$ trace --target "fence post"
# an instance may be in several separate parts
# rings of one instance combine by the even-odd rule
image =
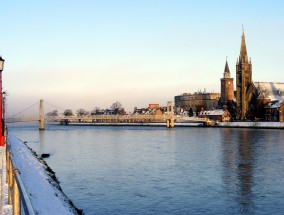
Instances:
[[[18,186],[15,178],[15,174],[19,172],[19,170],[15,169],[13,175],[14,173],[13,182],[13,215],[20,215],[21,213],[21,207],[20,196]]]
[[[12,193],[13,186],[12,188],[13,184],[13,170],[12,170],[13,168],[12,163],[10,158],[9,157],[9,162],[8,177],[8,203],[11,204],[12,204],[12,194],[13,192]]]
[[[6,183],[10,182],[9,181],[9,168],[10,162],[9,164],[10,157],[10,153],[7,149],[9,147],[6,146]]]

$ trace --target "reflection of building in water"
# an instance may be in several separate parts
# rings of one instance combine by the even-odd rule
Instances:
[[[243,131],[239,145],[239,149],[238,168],[238,179],[240,191],[240,195],[239,199],[240,203],[240,208],[242,213],[249,213],[253,206],[254,206],[252,194],[253,176],[253,166],[252,161],[254,160],[253,158],[253,154],[250,147],[251,147],[249,140],[251,139],[249,136],[249,131]]]
[[[222,142],[223,142],[223,176],[224,186],[227,193],[235,193],[235,196],[233,196],[236,200],[240,214],[252,214],[254,207],[253,197],[252,193],[253,179],[253,165],[254,155],[251,150],[251,146],[249,140],[249,131],[243,131],[245,130],[238,131],[230,129],[226,129],[223,134],[224,134]],[[234,137],[234,139],[231,138]]]
[[[222,144],[223,154],[223,179],[224,183],[227,193],[235,193],[237,189],[236,188],[236,175],[235,173],[236,161],[235,161],[237,150],[235,147],[236,146],[235,142],[232,138],[231,139],[233,130],[231,129],[225,128],[223,133],[223,137],[222,141],[223,145]]]

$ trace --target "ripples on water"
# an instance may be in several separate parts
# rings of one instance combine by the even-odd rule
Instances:
[[[36,125],[10,124],[9,131],[24,141],[39,154],[50,153],[51,157],[45,160],[55,172],[64,191],[77,207],[84,209],[85,214],[284,214],[284,146],[283,142],[284,136],[283,130],[212,128],[180,128],[168,129],[161,127],[131,127],[61,126],[51,125],[46,127],[45,131],[39,132]]]

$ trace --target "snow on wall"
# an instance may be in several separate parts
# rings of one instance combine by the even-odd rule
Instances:
[[[15,163],[16,168],[20,170],[22,180],[30,197],[32,205],[36,213],[36,214],[45,215],[57,214],[64,215],[72,215],[77,214],[76,210],[72,207],[68,201],[67,197],[59,190],[59,186],[50,176],[46,171],[46,167],[40,162],[32,152],[25,144],[15,137],[11,135],[8,135],[8,142],[10,146],[10,151],[14,157]]]
[[[283,129],[284,127],[284,122],[221,122],[216,126],[223,127],[236,127],[253,128],[276,128]]]

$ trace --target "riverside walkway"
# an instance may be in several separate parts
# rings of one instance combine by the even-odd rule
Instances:
[[[13,214],[21,214],[21,210],[24,214],[35,215],[33,214],[44,215],[56,214],[69,215],[73,215],[78,214],[77,210],[72,203],[62,191],[54,173],[40,157],[34,152],[25,144],[15,136],[8,134],[6,147],[1,147],[0,148],[0,161],[1,189],[0,191],[1,195],[0,214],[6,215]],[[6,175],[9,175],[8,180],[10,182],[6,182]],[[9,150],[5,151],[7,146]],[[9,205],[10,201],[13,205]]]
[[[1,215],[10,215],[13,213],[12,209],[12,205],[8,204],[8,185],[6,181],[6,146],[4,147],[0,147],[0,175],[1,179],[0,184],[1,182],[0,189],[1,196],[0,199],[0,211]]]

